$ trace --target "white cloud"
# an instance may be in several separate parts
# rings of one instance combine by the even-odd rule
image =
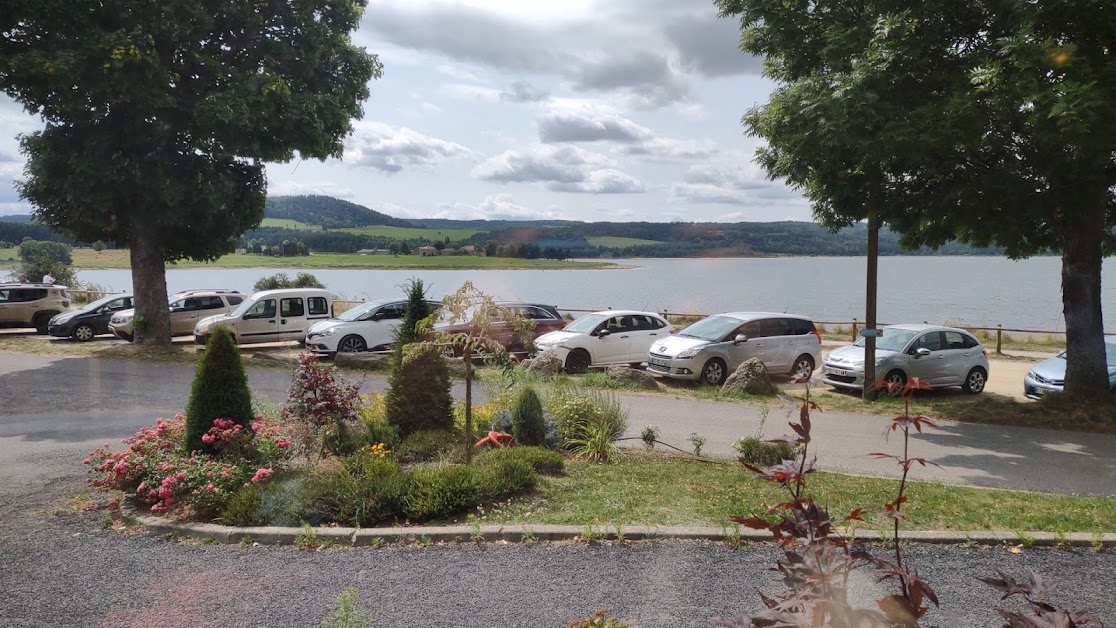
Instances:
[[[638,156],[654,160],[689,160],[709,158],[718,152],[718,148],[715,142],[704,140],[679,140],[668,138],[655,138],[647,141],[622,147],[622,152],[629,155]]]
[[[497,89],[473,84],[454,83],[444,85],[438,89],[440,93],[448,97],[463,101],[472,102],[477,102],[487,104],[497,104],[501,102],[502,98],[501,91]]]
[[[608,157],[568,145],[539,145],[526,151],[508,150],[475,166],[472,173],[477,179],[507,183],[514,182],[528,182],[543,183],[547,189],[557,192],[576,192],[596,194],[637,193],[646,189],[639,180],[616,169]]]
[[[371,168],[387,173],[396,173],[407,167],[427,167],[448,159],[470,155],[471,151],[458,143],[425,135],[405,127],[394,127],[380,122],[360,122],[354,125],[354,134],[346,142],[345,162],[352,165]]]
[[[545,209],[534,209],[518,203],[511,195],[502,193],[487,196],[481,203],[473,204],[460,202],[439,204],[440,212],[434,217],[443,218],[451,218],[461,220],[533,220],[562,218],[561,214],[553,208]]]
[[[652,138],[652,131],[621,116],[583,109],[576,110],[564,109],[552,109],[541,116],[537,122],[540,141],[544,143],[608,141],[626,143],[637,143]]]
[[[614,194],[641,193],[645,191],[644,185],[637,179],[615,169],[605,169],[589,172],[585,180],[576,182],[561,182],[557,181],[548,183],[547,187],[553,191],[589,193],[594,194]]]

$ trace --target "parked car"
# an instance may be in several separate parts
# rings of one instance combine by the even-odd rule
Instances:
[[[1062,350],[1054,357],[1045,360],[1035,365],[1024,377],[1024,396],[1033,399],[1038,399],[1048,392],[1059,392],[1063,391],[1066,368],[1066,351]],[[1110,390],[1116,393],[1116,336],[1107,336],[1105,340],[1106,359]]]
[[[893,325],[882,328],[882,335],[876,339],[876,373],[878,378],[890,384],[903,385],[913,376],[934,388],[961,386],[966,393],[976,394],[984,390],[990,369],[987,352],[976,338],[966,331],[957,328],[928,325]],[[825,360],[822,380],[831,387],[862,390],[864,375],[864,350],[865,338],[860,338],[854,344],[832,351]]]
[[[406,299],[379,299],[360,304],[331,319],[316,322],[309,328],[305,337],[306,347],[312,352],[322,355],[334,355],[338,352],[357,352],[387,348],[394,340],[395,334],[405,315],[408,302]],[[427,301],[431,308],[436,310],[442,306],[440,301]]]
[[[312,288],[280,289],[257,292],[231,312],[200,319],[193,330],[195,342],[205,345],[214,327],[223,326],[230,330],[238,344],[250,344],[270,342],[297,341],[304,342],[309,328],[317,322],[331,318],[333,297],[327,290]]]
[[[169,309],[171,336],[190,335],[199,320],[212,315],[229,311],[241,304],[248,297],[239,291],[225,289],[193,290],[176,293],[170,298]],[[115,313],[110,319],[108,328],[114,335],[130,342],[134,340],[134,324],[135,312],[133,308]]]
[[[49,330],[49,321],[54,315],[70,310],[71,300],[66,287],[54,284],[32,283],[0,283],[0,327],[16,328],[33,327],[40,334],[47,334]]]
[[[511,353],[526,353],[533,344],[537,345],[538,336],[566,327],[566,321],[555,306],[534,303],[512,302],[496,302],[497,311],[492,318],[488,336]],[[473,322],[445,323],[435,323],[434,330],[441,333],[477,335],[479,331]],[[534,324],[529,330],[517,330],[513,320],[517,316]]]
[[[674,335],[652,344],[648,356],[648,371],[654,375],[686,380],[696,380],[718,387],[743,362],[755,357],[763,362],[770,372],[809,379],[820,360],[821,338],[811,318],[797,315],[765,312],[733,312],[709,316],[686,327]]]
[[[116,294],[106,296],[87,304],[79,309],[58,314],[52,317],[49,322],[48,331],[52,336],[69,337],[83,342],[92,340],[96,335],[111,334],[108,327],[111,317],[118,312],[133,308],[133,297],[129,294]]]
[[[535,342],[537,350],[553,352],[562,360],[565,370],[571,373],[582,373],[592,366],[619,364],[641,365],[647,358],[648,351],[653,343],[669,336],[674,330],[673,326],[660,315],[650,312],[623,310],[607,310],[584,315],[569,323],[563,330],[551,332],[538,337]]]

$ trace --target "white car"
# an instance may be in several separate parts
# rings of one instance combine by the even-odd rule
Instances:
[[[312,288],[294,288],[262,291],[254,294],[229,313],[208,317],[198,321],[193,331],[194,339],[197,344],[206,345],[214,327],[222,326],[230,331],[238,344],[247,344],[304,340],[308,328],[317,322],[328,319],[332,312],[332,295],[327,290]]]
[[[407,304],[407,299],[379,299],[360,304],[333,318],[315,323],[307,332],[305,342],[309,350],[320,355],[334,355],[338,352],[360,352],[385,348],[394,342],[396,331],[405,316]],[[427,301],[433,310],[441,306],[441,302]]]
[[[567,372],[574,373],[585,372],[589,367],[616,364],[640,365],[646,360],[650,346],[657,341],[669,336],[674,330],[673,326],[660,315],[650,312],[622,310],[607,310],[584,315],[569,323],[563,330],[550,332],[536,338],[535,344],[539,352],[547,351],[556,354],[562,361]]]
[[[687,380],[699,380],[706,384],[719,386],[744,362],[753,358],[760,359],[771,373],[786,374],[809,381],[820,358],[821,337],[810,317],[789,314],[762,312],[732,312],[707,317],[690,325],[674,335],[652,345],[648,358],[648,371],[654,375]]]
[[[971,394],[980,393],[985,387],[989,371],[987,352],[976,338],[967,331],[949,327],[918,324],[886,326],[876,341],[875,371],[877,379],[902,387],[912,376],[934,388],[961,386],[964,391]],[[865,338],[860,338],[854,344],[837,349],[829,353],[824,363],[823,382],[840,389],[861,390],[864,384]]]

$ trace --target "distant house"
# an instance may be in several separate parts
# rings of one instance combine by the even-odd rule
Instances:
[[[387,249],[378,248],[380,249],[361,249],[357,251],[357,255],[387,255],[391,252]]]
[[[462,254],[468,255],[479,256],[483,257],[487,255],[483,248],[479,248],[473,245],[467,245],[462,247],[461,248]]]
[[[447,256],[458,255],[458,250],[454,248],[450,247],[446,247],[441,251],[441,255]]]
[[[420,256],[435,256],[440,255],[438,251],[435,247],[431,246],[421,246],[414,249],[414,254]]]

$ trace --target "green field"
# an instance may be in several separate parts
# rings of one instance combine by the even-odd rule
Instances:
[[[464,240],[478,232],[477,230],[463,229],[439,229],[407,228],[379,225],[363,227],[339,229],[335,230],[365,235],[378,236],[402,240],[414,239],[443,240],[448,237],[451,243]]]
[[[320,226],[306,223],[291,219],[264,218],[261,224],[264,227],[275,227],[301,230],[316,231],[320,231]]]
[[[662,244],[658,241],[644,239],[604,236],[587,238],[588,242],[595,246],[601,246],[609,248],[622,248],[632,246]]]

